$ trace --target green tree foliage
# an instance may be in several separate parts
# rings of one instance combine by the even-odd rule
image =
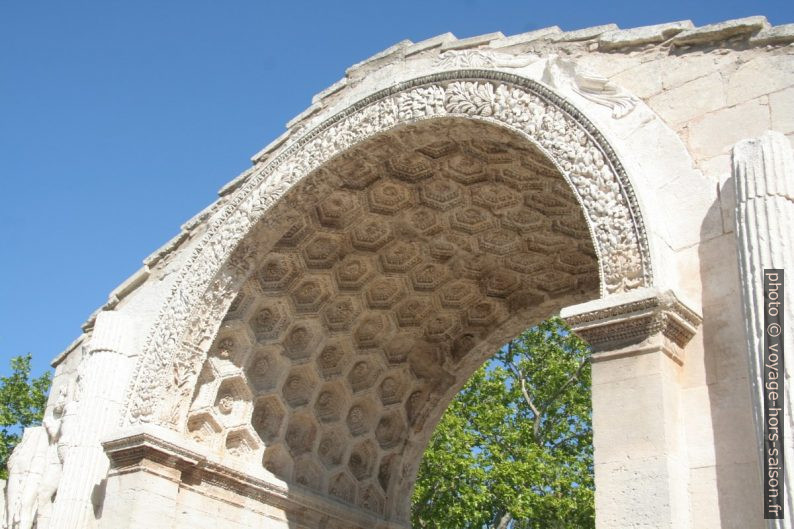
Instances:
[[[6,479],[7,475],[6,464],[11,453],[21,437],[22,431],[25,427],[40,424],[46,407],[47,396],[51,382],[51,372],[46,372],[38,378],[31,378],[31,354],[11,358],[11,365],[12,373],[7,377],[0,377],[0,479]]]
[[[491,361],[477,371],[452,402],[440,421],[424,455],[414,491],[412,519],[414,528],[441,529],[541,529],[594,527],[594,496],[590,391],[591,377],[588,347],[558,318],[553,318],[527,331],[499,351]]]

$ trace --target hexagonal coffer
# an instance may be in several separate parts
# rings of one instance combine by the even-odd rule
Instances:
[[[290,296],[294,304],[296,311],[302,313],[317,313],[331,295],[331,287],[328,281],[324,277],[318,276],[314,276],[305,278],[299,281],[291,291]]]
[[[461,206],[465,200],[465,191],[459,184],[447,179],[435,179],[422,185],[420,189],[420,198],[423,203],[428,206],[441,211],[446,211]]]
[[[240,424],[250,408],[252,396],[247,386],[241,377],[235,377],[221,381],[215,401],[214,408],[223,423],[228,426]]]
[[[543,229],[543,225],[547,222],[547,218],[543,214],[527,208],[514,208],[506,212],[503,212],[501,216],[501,223],[507,228],[513,229],[523,234],[531,233],[539,231]]]
[[[266,448],[263,456],[262,465],[268,471],[282,479],[288,480],[292,474],[293,463],[292,459],[282,445],[274,445]]]
[[[353,336],[356,343],[360,348],[364,349],[378,347],[382,342],[388,338],[388,334],[391,330],[387,319],[383,314],[375,313],[370,313],[363,316],[359,319],[358,323],[354,328]]]
[[[296,362],[307,360],[311,356],[322,346],[323,338],[323,334],[319,326],[314,321],[298,321],[291,326],[287,332],[283,343],[284,351],[284,355],[288,358]]]
[[[506,147],[502,142],[479,138],[468,141],[464,146],[463,150],[468,153],[490,164],[508,164],[513,162],[514,156]]]
[[[213,445],[218,435],[222,430],[221,426],[211,413],[207,412],[203,412],[191,416],[188,421],[187,428],[190,437],[197,442],[204,444]]]
[[[345,445],[347,438],[339,431],[334,429],[323,432],[321,436],[317,451],[320,460],[329,470],[341,464],[345,449]]]
[[[382,449],[389,449],[399,445],[402,441],[406,432],[405,422],[398,411],[391,411],[382,416],[375,430],[375,436]]]
[[[410,225],[419,232],[425,235],[429,235],[437,232],[442,229],[442,225],[438,215],[432,210],[426,207],[413,208],[408,214],[407,212],[407,219]]]
[[[218,337],[212,347],[210,353],[215,359],[215,364],[221,372],[230,372],[235,371],[235,368],[242,366],[250,351],[252,343],[248,329],[244,322],[238,321],[231,321],[224,323],[218,333]]]
[[[473,202],[477,205],[496,211],[509,208],[518,204],[520,200],[520,196],[513,190],[498,183],[488,182],[476,186],[472,188],[472,192]]]
[[[245,458],[250,456],[260,448],[260,443],[252,433],[248,427],[241,427],[231,431],[227,435],[225,446],[227,453],[233,456]]]
[[[424,263],[412,270],[410,275],[412,284],[415,289],[421,291],[433,291],[446,281],[449,275],[449,272],[445,265],[429,262],[431,263]]]
[[[358,290],[369,278],[373,272],[373,268],[368,258],[356,255],[347,255],[335,268],[334,275],[338,286],[340,290]]]
[[[343,228],[357,217],[358,204],[354,196],[349,193],[338,191],[334,191],[317,205],[316,210],[319,222],[324,226],[334,228]]]
[[[485,179],[485,174],[483,164],[479,159],[464,153],[455,153],[449,159],[449,167],[451,170],[450,176],[457,181],[463,184],[470,185],[481,181]]]
[[[311,399],[316,382],[315,376],[309,366],[303,366],[292,369],[288,375],[282,387],[282,392],[284,399],[290,407],[295,408],[308,404]]]
[[[405,391],[405,384],[401,377],[397,374],[386,376],[380,384],[378,393],[381,401],[384,405],[389,405],[401,402]]]
[[[375,212],[385,214],[393,214],[408,207],[412,201],[411,192],[403,186],[396,183],[384,180],[377,183],[371,188],[368,194],[370,209]]]
[[[354,247],[361,250],[372,251],[376,251],[391,239],[391,231],[388,223],[381,218],[370,216],[357,223],[350,233],[351,242]]]
[[[409,298],[400,302],[395,309],[395,315],[400,326],[403,327],[414,327],[420,325],[432,309],[432,302],[427,298],[417,296]]]
[[[289,247],[291,248],[297,246],[305,237],[308,231],[308,225],[306,217],[299,217],[287,230],[282,236],[276,244],[277,247]]]
[[[359,502],[360,506],[379,515],[383,515],[384,511],[385,500],[382,494],[375,489],[372,485],[365,487],[361,493]]]
[[[331,478],[329,484],[329,494],[339,499],[348,503],[355,503],[355,496],[356,488],[354,480],[343,472],[341,472]]]
[[[349,330],[353,322],[361,311],[361,307],[357,298],[350,296],[340,296],[329,302],[323,310],[322,315],[326,327],[332,331],[342,331]]]
[[[372,429],[373,411],[370,405],[363,401],[360,401],[352,405],[346,417],[346,423],[350,432],[354,436],[359,436],[364,434]]]
[[[552,293],[559,293],[574,287],[575,281],[571,275],[565,272],[558,270],[547,270],[533,278],[536,287],[540,290]]]
[[[365,293],[367,304],[372,308],[380,308],[382,309],[389,308],[399,300],[406,294],[406,285],[400,278],[394,277],[387,277],[383,276],[371,281],[367,287]]]
[[[458,149],[458,145],[457,142],[440,140],[423,145],[422,147],[416,150],[433,159],[438,159],[448,155]]]
[[[286,443],[290,453],[295,457],[311,451],[317,434],[317,427],[309,415],[295,415],[289,421],[285,438]]]
[[[373,386],[380,374],[380,368],[371,360],[364,359],[356,362],[352,367],[348,375],[349,382],[354,392],[359,392],[367,389]]]
[[[373,182],[378,179],[379,175],[377,169],[368,161],[365,153],[357,150],[351,150],[340,156],[335,162],[333,171],[340,179],[344,187],[354,189],[362,189],[368,186]]]
[[[459,320],[454,312],[436,312],[429,317],[424,325],[425,335],[428,340],[438,342],[449,340],[454,338],[460,328]]]
[[[485,293],[489,296],[501,298],[505,298],[520,287],[520,282],[516,274],[505,269],[497,269],[489,272],[483,280]]]
[[[316,365],[322,377],[328,379],[340,375],[352,355],[349,347],[346,343],[339,339],[332,339],[322,350],[319,355]]]
[[[303,247],[303,253],[304,260],[309,268],[326,269],[331,267],[337,262],[341,249],[342,242],[339,236],[327,233],[321,233],[310,239]]]
[[[256,273],[256,277],[261,288],[266,292],[281,291],[289,287],[298,275],[298,267],[295,261],[295,257],[291,255],[285,254],[271,253],[265,260]]]
[[[396,454],[389,454],[382,458],[379,466],[378,475],[378,482],[384,492],[388,492],[391,478],[394,473],[399,462],[399,456]]]
[[[248,322],[255,335],[257,340],[262,343],[278,338],[285,328],[288,321],[288,317],[287,312],[283,304],[274,300],[266,303],[258,308]]]
[[[248,382],[256,393],[260,393],[271,390],[274,388],[279,377],[284,368],[285,361],[281,357],[283,349],[279,346],[266,346],[254,352],[246,371]]]
[[[516,233],[510,230],[502,228],[495,228],[480,234],[478,238],[479,244],[484,251],[499,255],[506,255],[520,250],[522,246],[523,242]]]
[[[371,477],[375,463],[377,451],[373,443],[368,439],[357,444],[351,451],[348,462],[348,467],[352,475],[359,480],[363,480]]]
[[[421,261],[421,250],[418,244],[401,240],[397,240],[386,246],[379,256],[384,270],[388,272],[396,272],[403,273],[407,272]]]
[[[407,182],[413,183],[431,176],[432,172],[432,168],[429,162],[422,156],[415,152],[409,152],[402,155],[395,156],[387,160],[386,165],[387,169],[396,177]]]
[[[416,344],[416,337],[406,334],[398,334],[384,345],[383,350],[385,356],[389,364],[393,365],[397,365],[405,362],[409,354],[414,348]]]
[[[316,398],[314,408],[315,414],[320,422],[331,422],[339,420],[343,412],[344,400],[344,391],[337,383],[324,385]]]
[[[305,455],[296,459],[294,465],[294,482],[298,484],[318,491],[323,489],[323,479],[324,473],[320,466],[316,463],[311,455]]]
[[[252,416],[252,426],[261,439],[266,443],[270,443],[277,438],[283,422],[285,414],[283,407],[275,396],[270,396],[260,399],[256,402]]]
[[[487,211],[481,208],[473,206],[454,211],[450,218],[450,223],[452,227],[467,234],[476,234],[486,230],[495,226],[496,222],[493,216]]]

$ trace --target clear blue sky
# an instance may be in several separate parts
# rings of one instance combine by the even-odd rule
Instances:
[[[505,2],[479,0],[370,2],[235,1],[62,1],[7,0],[0,5],[0,190],[5,199],[0,209],[0,374],[8,373],[8,357],[31,352],[38,373],[80,333],[79,325],[106,299],[109,292],[140,266],[141,260],[175,234],[182,223],[214,199],[216,190],[249,165],[249,157],[282,132],[284,123],[308,106],[312,95],[342,77],[345,68],[407,37],[415,42],[450,30],[460,38],[499,30],[508,35],[552,25],[573,29],[613,22],[624,28],[691,18],[698,25],[764,13],[773,24],[794,22],[793,1],[737,1]]]

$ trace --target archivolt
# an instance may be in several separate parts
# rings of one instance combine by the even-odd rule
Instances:
[[[414,79],[374,93],[322,123],[285,148],[276,158],[256,169],[234,193],[230,200],[208,220],[208,229],[183,268],[142,351],[128,395],[124,423],[153,422],[182,428],[200,367],[221,322],[239,288],[252,271],[256,252],[272,244],[291,222],[294,201],[311,200],[323,193],[323,181],[307,178],[313,171],[366,139],[398,126],[439,117],[457,117],[488,121],[517,132],[541,150],[558,168],[580,201],[599,258],[602,296],[652,284],[651,265],[645,230],[631,184],[616,155],[599,131],[573,106],[541,84],[525,78],[501,72],[481,70],[457,70]],[[254,225],[267,226],[270,234],[257,241],[248,240]],[[301,196],[288,192],[294,188]]]

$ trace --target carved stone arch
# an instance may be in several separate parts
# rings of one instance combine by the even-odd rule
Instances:
[[[652,275],[645,230],[635,195],[624,169],[602,134],[574,106],[541,83],[515,75],[491,70],[455,70],[413,79],[371,94],[317,126],[283,149],[275,159],[254,169],[245,182],[209,217],[207,231],[181,270],[180,275],[140,355],[127,400],[124,423],[153,422],[181,429],[185,425],[187,406],[201,366],[222,319],[254,265],[255,252],[274,244],[278,233],[291,224],[297,188],[302,196],[319,196],[325,191],[322,178],[307,179],[326,163],[379,133],[424,120],[444,118],[477,119],[509,130],[528,140],[550,159],[569,184],[583,209],[599,262],[602,296],[651,285]],[[259,241],[246,240],[255,225],[263,225],[269,228]],[[177,407],[162,409],[163,404],[178,402]]]

